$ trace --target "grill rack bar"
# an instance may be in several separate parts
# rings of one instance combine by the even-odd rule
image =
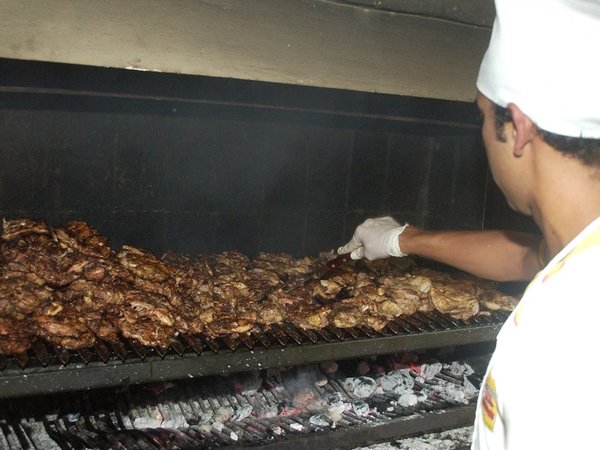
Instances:
[[[344,329],[302,330],[289,323],[233,340],[209,340],[196,336],[180,336],[176,344],[167,349],[148,348],[131,341],[99,342],[95,347],[84,352],[67,350],[47,345],[41,351],[38,343],[26,354],[0,359],[0,398],[4,398],[169,380],[261,369],[280,366],[406,351],[493,341],[509,313],[495,312],[487,316],[481,316],[478,320],[462,321],[451,319],[437,313],[417,313],[409,320],[405,317],[398,318],[380,331],[363,328]]]
[[[293,392],[286,390],[257,391],[253,394],[235,394],[225,385],[213,382],[203,383],[197,381],[178,383],[179,388],[149,395],[144,388],[126,390],[117,396],[85,392],[75,395],[51,396],[47,399],[37,398],[26,404],[17,401],[7,401],[0,422],[0,446],[22,450],[39,447],[41,436],[32,432],[32,424],[45,430],[61,449],[94,448],[104,449],[125,448],[164,450],[176,447],[183,450],[222,447],[234,449],[289,449],[338,448],[341,441],[348,448],[440,429],[454,428],[472,423],[475,407],[473,398],[466,404],[444,398],[433,396],[416,406],[402,406],[393,402],[399,397],[391,393],[377,394],[364,400],[372,407],[366,415],[358,416],[351,410],[345,411],[335,428],[314,424],[309,419],[312,413],[303,412],[286,415],[250,417],[225,421],[220,428],[206,426],[208,422],[200,417],[206,412],[212,418],[221,407],[230,407],[234,411],[243,406],[260,404],[273,405],[292,400]],[[339,378],[330,378],[328,383],[321,387],[315,387],[315,393],[325,399],[337,392],[346,403],[360,400],[344,389]],[[176,428],[149,427],[136,423],[137,419],[171,419],[182,415],[186,424]],[[449,379],[451,383],[461,384],[463,380]],[[275,428],[280,428],[284,433],[274,434]]]

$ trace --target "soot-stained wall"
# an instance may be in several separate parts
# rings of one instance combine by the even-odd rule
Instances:
[[[104,75],[113,80],[110,96],[100,90],[91,94],[72,80],[68,92],[58,92],[44,81],[31,81],[26,92],[0,92],[0,214],[7,219],[30,216],[58,226],[70,220],[84,220],[110,238],[114,248],[126,243],[159,253],[170,250],[192,254],[236,249],[251,255],[259,251],[287,252],[297,256],[312,255],[345,243],[356,225],[366,218],[388,213],[403,221],[430,228],[479,229],[483,227],[522,225],[507,209],[489,179],[487,164],[479,133],[470,121],[472,105],[458,105],[467,116],[465,126],[445,126],[439,116],[448,105],[387,96],[378,103],[389,110],[408,102],[419,107],[415,121],[406,120],[406,105],[401,120],[385,111],[374,113],[369,95],[282,86],[275,87],[227,81],[227,90],[235,88],[245,101],[221,101],[209,90],[219,81],[185,81],[205,92],[192,103],[181,100],[179,79],[147,75],[103,73],[93,75],[101,86]],[[140,99],[136,79],[149,86]],[[67,77],[79,80],[79,72],[68,66]],[[160,95],[167,81],[170,95]]]

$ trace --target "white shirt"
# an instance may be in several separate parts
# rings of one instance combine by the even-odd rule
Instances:
[[[572,241],[535,277],[526,290],[521,301],[503,326],[497,338],[497,344],[480,390],[475,422],[472,449],[514,450],[519,449],[600,449],[600,438],[597,434],[600,424],[600,386],[598,382],[600,359],[600,217],[589,225]]]

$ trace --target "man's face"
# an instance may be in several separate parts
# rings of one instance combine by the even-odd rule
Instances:
[[[495,105],[485,96],[478,94],[477,105],[483,116],[482,133],[483,142],[485,147],[491,172],[494,180],[503,193],[509,205],[512,209],[525,214],[531,214],[525,201],[526,181],[529,177],[523,172],[524,168],[520,157],[516,157],[513,153],[514,142],[513,133],[513,126],[511,122],[504,124],[505,143],[498,139],[495,122]]]

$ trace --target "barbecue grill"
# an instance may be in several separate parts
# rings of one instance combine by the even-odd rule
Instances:
[[[397,395],[390,392],[375,394],[366,399],[349,392],[340,378],[329,375],[326,383],[313,388],[318,400],[343,399],[349,405],[334,426],[326,415],[312,412],[283,412],[293,401],[292,385],[283,389],[257,389],[254,379],[243,389],[235,391],[220,377],[203,377],[199,379],[181,381],[168,385],[137,386],[116,390],[101,389],[91,392],[36,397],[27,402],[11,399],[5,401],[0,422],[0,443],[10,448],[125,448],[129,449],[164,448],[196,449],[221,447],[234,448],[275,448],[280,449],[315,448],[340,448],[340,439],[345,447],[420,433],[463,426],[471,422],[474,411],[473,397],[468,401],[457,401],[447,397],[434,395],[414,406],[399,404]],[[430,379],[418,381],[418,388],[423,390],[440,383],[461,384],[462,380],[448,370],[443,370]],[[207,422],[228,409],[233,417],[225,422]],[[252,414],[242,412],[260,409],[275,411],[271,414]],[[369,407],[361,410],[355,406],[368,403]]]
[[[408,351],[447,346],[479,343],[493,340],[508,314],[498,311],[488,316],[474,317],[468,321],[456,320],[432,311],[393,320],[383,329],[377,332],[366,328],[337,329],[331,326],[321,330],[302,330],[289,323],[263,332],[232,338],[208,340],[194,336],[180,337],[167,349],[144,347],[134,341],[122,340],[106,343],[98,341],[93,349],[85,349],[74,352],[37,341],[29,352],[15,357],[0,356],[0,395],[5,398],[20,396],[178,379],[261,369],[314,362],[382,354],[403,350]]]
[[[129,243],[159,255],[169,250],[190,254],[236,249],[250,256],[260,251],[289,253],[296,257],[314,255],[346,242],[355,226],[370,216],[389,214],[421,227],[472,229],[493,228],[534,229],[534,225],[510,211],[490,178],[479,134],[479,117],[474,103],[476,69],[488,41],[493,13],[492,1],[473,12],[471,2],[429,2],[428,11],[402,1],[237,1],[217,2],[184,0],[178,9],[140,1],[111,2],[89,9],[84,3],[53,0],[41,5],[3,2],[0,11],[0,215],[7,218],[32,217],[56,225],[82,219],[110,238],[114,249]],[[365,417],[346,411],[337,428],[314,426],[308,414],[224,423],[221,430],[201,428],[200,416],[221,406],[241,407],[249,400],[232,391],[215,393],[213,380],[239,373],[431,349],[459,349],[461,356],[489,356],[495,337],[509,313],[496,311],[464,321],[433,312],[398,317],[378,332],[367,328],[301,330],[289,322],[229,338],[179,335],[168,348],[147,348],[132,340],[96,341],[94,347],[72,351],[37,340],[25,354],[0,357],[0,448],[21,449],[52,448],[173,448],[176,441],[184,448],[230,447],[241,448],[348,448],[362,444],[471,424],[476,405],[437,400],[411,408],[391,406],[389,398],[371,399],[382,407]],[[133,412],[151,423],[154,402],[183,412],[187,426],[135,428]],[[318,387],[321,398],[337,392],[349,396],[332,374],[327,385]],[[147,385],[175,385],[157,399]],[[265,403],[278,404],[282,399],[264,391]]]

